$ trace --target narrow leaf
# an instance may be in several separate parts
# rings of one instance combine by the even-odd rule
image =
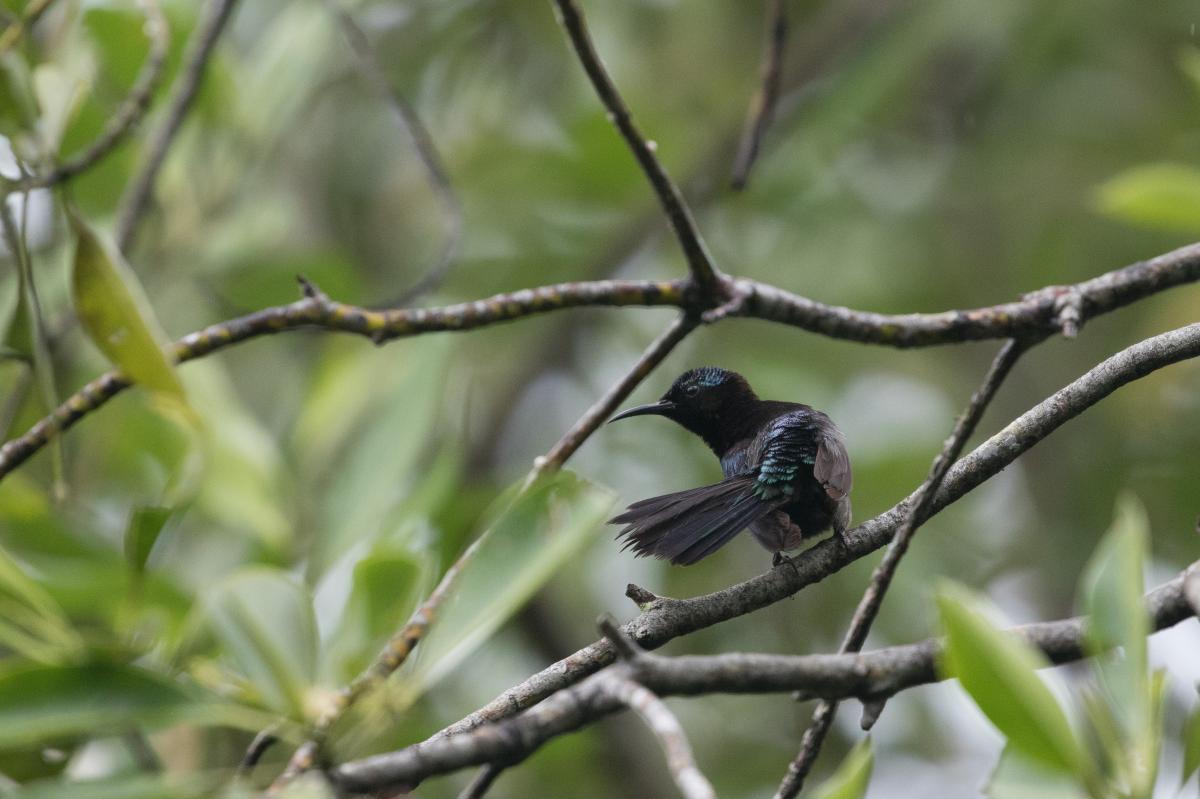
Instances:
[[[219,796],[229,799],[234,797],[220,793],[221,777],[215,774],[206,774],[190,771],[186,774],[164,775],[138,774],[99,779],[78,780],[74,779],[49,779],[36,781],[22,785],[19,799],[61,799],[66,796],[72,799],[204,799]]]
[[[1186,782],[1200,767],[1200,708],[1196,708],[1187,723],[1184,733],[1184,761],[1182,781]]]
[[[184,722],[207,724],[232,723],[245,727],[261,719],[261,714],[247,714],[157,674],[134,666],[98,663],[66,666],[20,665],[0,670],[0,750],[28,746],[66,737],[121,733],[131,727],[155,727]]]
[[[96,346],[118,367],[135,382],[161,395],[184,401],[184,391],[167,352],[169,344],[136,277],[120,256],[106,248],[95,234],[79,219],[71,217],[77,240],[72,277],[72,293],[74,305],[82,325]]]
[[[861,740],[846,756],[834,774],[817,788],[812,799],[861,799],[865,796],[873,766],[873,756],[870,737]]]
[[[1200,169],[1186,164],[1161,163],[1135,167],[1110,179],[1096,191],[1095,206],[1103,213],[1136,225],[1172,232],[1193,233],[1200,231]]]
[[[475,553],[464,567],[443,606],[439,608],[427,637],[418,648],[416,665],[403,682],[403,691],[411,700],[447,673],[479,646],[549,580],[561,566],[581,550],[599,528],[612,506],[614,495],[565,471],[543,478],[517,497],[481,537]]]
[[[124,549],[126,558],[134,572],[139,573],[144,571],[147,560],[154,545],[173,512],[173,508],[161,506],[138,506],[132,512],[126,530],[124,541]]]
[[[1081,603],[1089,616],[1086,633],[1086,643],[1090,654],[1096,656],[1095,666],[1109,709],[1107,715],[1115,719],[1116,735],[1111,754],[1115,759],[1146,765],[1152,760],[1157,761],[1157,752],[1142,751],[1157,739],[1152,723],[1153,712],[1147,661],[1147,640],[1149,625],[1143,602],[1143,574],[1148,527],[1145,510],[1133,497],[1125,496],[1119,501],[1115,519],[1086,568],[1081,583]]]
[[[269,706],[296,719],[306,718],[308,694],[314,678],[317,652],[317,634],[312,602],[307,590],[285,573],[264,567],[239,573],[216,587],[208,599],[208,608],[213,629],[228,655]]]
[[[998,629],[984,615],[978,598],[960,586],[947,585],[938,592],[937,601],[946,638],[942,670],[947,677],[956,677],[981,710],[1008,739],[1011,746],[1034,761],[1061,771],[1082,774],[1085,767],[1084,752],[1064,712],[1053,695],[1035,671],[1050,665],[1043,655],[1022,641]]]
[[[1009,745],[1005,749],[996,768],[992,774],[985,789],[985,795],[991,799],[1086,799],[1087,794],[1076,779],[1060,771],[1046,767],[1043,763],[1030,759]]]
[[[0,642],[31,659],[43,662],[58,662],[71,658],[81,650],[82,644],[61,608],[44,588],[25,573],[24,569],[2,549],[0,549]]]

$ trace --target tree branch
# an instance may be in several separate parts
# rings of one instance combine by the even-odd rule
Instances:
[[[617,408],[632,392],[699,323],[684,313],[655,340],[626,374],[586,411],[584,415],[565,433],[546,455],[535,461],[535,472],[559,468],[578,448]]]
[[[0,33],[0,56],[5,55],[20,39],[24,33],[34,26],[41,17],[53,4],[54,0],[31,0],[26,6],[21,17]]]
[[[683,251],[693,278],[707,298],[716,298],[721,296],[723,276],[710,255],[685,200],[655,154],[656,148],[647,141],[636,127],[629,109],[607,72],[591,40],[582,14],[574,0],[554,0],[560,21],[569,38],[570,42],[598,96],[654,190]]]
[[[784,51],[787,39],[788,25],[785,0],[770,0],[760,86],[751,103],[733,166],[731,184],[736,191],[745,187],[760,150],[762,139],[772,120],[779,93],[782,75]]]
[[[1200,322],[1147,339],[1112,356],[1014,420],[955,464],[950,470],[928,513],[932,516],[993,476],[1052,432],[1122,386],[1168,365],[1200,356]],[[792,596],[806,586],[819,581],[890,542],[917,496],[911,495],[888,510],[846,533],[845,542],[832,538],[820,542],[786,564],[721,591],[688,599],[659,598],[621,628],[644,648],[656,648],[677,637],[741,616]],[[613,648],[602,639],[570,655],[508,690],[482,708],[436,734],[430,741],[458,734],[513,715],[586,678],[614,661]]]
[[[102,131],[87,148],[43,174],[29,175],[19,180],[8,182],[11,190],[26,192],[36,188],[47,188],[66,182],[91,168],[112,152],[145,114],[162,76],[170,41],[169,29],[158,0],[139,0],[145,16],[144,30],[149,42],[149,51],[134,83],[116,111],[107,121]]]
[[[387,304],[393,307],[408,305],[418,297],[439,287],[444,280],[459,251],[463,234],[464,224],[461,206],[455,194],[433,138],[412,106],[403,95],[393,89],[366,34],[349,11],[342,6],[340,0],[325,0],[326,5],[337,20],[357,64],[360,73],[394,113],[401,127],[411,140],[438,203],[441,207],[445,231],[445,240],[437,258],[424,275],[398,297]]]
[[[903,689],[943,679],[936,671],[941,641],[933,639],[861,654],[787,656],[743,653],[711,656],[665,657],[643,654],[628,666],[637,682],[660,696],[720,693],[769,693],[801,690],[817,696],[873,698],[890,696]],[[331,770],[330,777],[343,791],[368,792],[398,784],[411,784],[432,776],[487,762],[514,762],[526,757],[547,741],[621,709],[622,704],[606,687],[612,672],[604,671],[560,692],[515,717],[462,734],[433,740],[393,752],[348,762]],[[1060,664],[1085,658],[1084,618],[1074,618],[1022,626],[1012,630],[1045,653],[1052,663]],[[1160,631],[1194,615],[1184,595],[1184,575],[1148,593],[1145,600],[1152,629]]]
[[[204,18],[198,25],[188,43],[182,70],[172,87],[164,120],[154,132],[148,144],[139,169],[127,188],[120,204],[115,239],[121,252],[128,252],[136,233],[136,229],[148,207],[157,177],[171,145],[196,96],[210,57],[233,11],[236,0],[209,0]]]
[[[733,281],[745,295],[737,315],[784,323],[830,337],[898,347],[924,346],[970,340],[1037,336],[1060,328],[1059,311],[1068,305],[1079,308],[1079,322],[1112,311],[1156,293],[1200,279],[1200,244],[1192,244],[1149,260],[1131,265],[1072,286],[1051,286],[1027,295],[1019,302],[969,310],[928,314],[884,315],[821,304],[754,280]],[[672,306],[697,312],[705,307],[690,289],[688,281],[617,281],[607,280],[559,284],[495,295],[490,298],[434,308],[371,310],[332,301],[321,295],[251,313],[186,335],[175,344],[173,355],[178,362],[188,361],[259,336],[307,327],[364,335],[377,343],[433,332],[462,331],[560,309],[587,306]],[[95,378],[21,436],[0,446],[0,479],[13,470],[57,435],[131,385],[124,376],[114,370]]]
[[[716,795],[712,786],[696,765],[691,749],[681,725],[663,701],[651,691],[637,681],[636,675],[643,660],[643,651],[617,627],[610,616],[600,618],[599,626],[604,636],[614,647],[623,661],[623,668],[608,670],[601,675],[608,683],[608,689],[621,704],[637,713],[658,739],[667,761],[669,771],[685,799],[715,799]]]
[[[980,387],[973,395],[967,407],[957,420],[951,435],[933,461],[928,476],[914,494],[916,499],[906,513],[883,558],[873,571],[869,584],[855,611],[839,652],[843,654],[861,650],[903,556],[929,510],[934,497],[941,486],[950,467],[958,458],[966,442],[977,426],[984,412],[1002,383],[1027,346],[1014,340],[1009,340],[995,357]],[[787,771],[775,795],[776,799],[793,799],[798,795],[830,729],[838,707],[836,701],[822,700],[815,709],[796,756],[789,764]],[[870,719],[872,726],[882,709],[882,705],[874,705]]]

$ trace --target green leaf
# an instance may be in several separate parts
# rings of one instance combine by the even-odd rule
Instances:
[[[77,239],[72,276],[72,298],[81,324],[97,347],[133,381],[162,396],[185,402],[184,389],[167,354],[169,344],[136,277],[120,256],[106,248],[95,234],[80,220],[71,216]]]
[[[32,80],[32,73],[23,59],[13,53],[0,54],[0,133],[11,141],[23,131],[33,127],[33,122],[38,116]]]
[[[80,780],[42,780],[23,785],[19,793],[20,799],[60,799],[65,796],[74,799],[201,799],[222,795],[218,792],[223,781],[219,775],[207,775],[191,770],[185,774],[169,775],[155,775],[139,774],[102,779]]]
[[[437,573],[437,560],[431,552],[418,553],[402,540],[383,540],[376,543],[368,554],[354,565],[351,592],[339,622],[327,641],[323,642],[322,651],[327,665],[323,672],[340,685],[348,682],[365,668],[394,631],[405,622],[432,587],[433,578]]]
[[[1110,179],[1097,189],[1094,202],[1098,210],[1105,214],[1135,225],[1172,232],[1193,233],[1200,232],[1200,169],[1186,164],[1161,163],[1135,167]]]
[[[292,526],[284,458],[274,437],[246,406],[225,366],[213,359],[204,359],[190,365],[185,378],[189,399],[202,420],[203,450],[206,464],[196,499],[197,507],[224,529],[248,532],[273,550],[281,550],[291,543]]]
[[[317,650],[317,631],[311,598],[306,589],[290,576],[280,571],[264,568],[256,568],[241,572],[216,587],[206,599],[213,629],[225,651],[269,706],[296,719],[306,719],[309,691],[315,678]]]
[[[873,766],[873,756],[870,739],[866,737],[859,742],[847,755],[834,774],[817,788],[813,795],[813,799],[861,799],[865,796]]]
[[[81,651],[82,643],[60,607],[43,587],[27,575],[21,566],[0,548],[0,643],[32,660],[49,663],[70,659]]]
[[[1191,81],[1195,89],[1200,93],[1200,48],[1188,45],[1182,48],[1179,53],[1178,57],[1178,61],[1180,68]]]
[[[985,789],[985,795],[991,799],[1086,799],[1087,794],[1076,779],[1023,755],[1010,744],[1006,747]]]
[[[401,694],[411,701],[457,665],[489,637],[570,559],[582,550],[602,524],[612,506],[614,495],[585,481],[566,471],[542,478],[516,497],[478,540],[475,551],[458,576],[442,606],[436,612],[429,633],[416,651],[415,665],[402,682]]]
[[[1184,760],[1182,781],[1186,782],[1200,767],[1200,708],[1196,708],[1185,726],[1183,742],[1184,748]]]
[[[1086,761],[1082,747],[1064,712],[1053,695],[1035,672],[1050,664],[1042,654],[1017,638],[1002,631],[989,622],[982,611],[980,599],[959,585],[947,584],[938,591],[937,601],[946,638],[942,669],[944,676],[956,677],[981,710],[1020,753],[1048,767],[1081,775],[1085,773]]]
[[[342,344],[336,349],[346,361],[342,365],[321,370],[298,422],[296,442],[304,471],[329,477],[320,505],[320,526],[325,533],[315,542],[311,567],[318,574],[355,542],[380,534],[389,511],[402,501],[406,488],[418,482],[424,474],[431,433],[439,428],[436,421],[445,408],[444,386],[451,340],[432,340],[391,352],[380,350],[345,353]],[[341,416],[359,421],[357,429],[347,428]],[[344,450],[330,469],[330,458],[339,447]]]
[[[6,333],[8,343],[31,364],[43,413],[49,413],[59,404],[58,393],[44,319],[35,280],[35,275],[25,237],[25,230],[28,195],[25,196],[20,227],[6,197],[0,207],[0,224],[2,224],[6,249],[12,252],[17,268],[17,302],[15,312]],[[55,493],[58,498],[65,496],[63,447],[60,437],[55,437],[50,444]]]
[[[173,508],[160,506],[138,506],[132,512],[126,530],[124,540],[124,549],[126,558],[134,572],[141,573],[144,569],[150,553],[160,534],[173,512]]]
[[[1115,755],[1128,757],[1133,761],[1148,763],[1146,751],[1131,757],[1130,750],[1155,740],[1154,730],[1150,729],[1152,713],[1147,661],[1147,640],[1149,625],[1143,601],[1143,572],[1149,524],[1144,509],[1132,496],[1123,496],[1118,503],[1115,520],[1090,561],[1081,580],[1081,604],[1089,615],[1086,631],[1086,642],[1089,653],[1097,657],[1095,667],[1117,723],[1118,749]]]
[[[54,63],[40,63],[33,69],[32,84],[37,103],[41,111],[37,122],[43,148],[50,153],[57,154],[67,128],[86,95],[86,87],[78,72],[69,65]]]
[[[232,724],[249,728],[262,720],[261,714],[246,712],[189,689],[180,683],[144,669],[128,665],[94,663],[83,665],[55,666],[19,664],[0,670],[0,749],[9,749],[71,737],[122,733],[131,727],[150,728],[185,722],[204,724]]]

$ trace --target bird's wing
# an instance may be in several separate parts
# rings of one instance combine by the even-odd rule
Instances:
[[[755,491],[761,498],[770,499],[790,495],[793,491],[795,482],[803,466],[814,464],[818,451],[811,411],[795,411],[778,417],[756,437],[750,448],[748,469],[755,477]]]
[[[852,477],[849,459],[844,439],[840,432],[831,425],[818,436],[818,447],[814,463],[814,477],[821,483],[830,499],[839,500],[849,495],[852,485]]]
[[[782,415],[774,420],[755,441],[751,448],[751,462],[757,478],[756,489],[761,497],[770,499],[782,494],[791,494],[797,477],[805,466],[811,467],[813,476],[822,486],[830,498],[837,500],[847,496],[851,486],[851,473],[848,455],[842,435],[825,414],[806,408]]]

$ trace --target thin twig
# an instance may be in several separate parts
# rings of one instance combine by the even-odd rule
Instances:
[[[163,121],[151,136],[141,163],[136,174],[122,196],[116,229],[116,242],[121,251],[128,252],[139,224],[148,207],[157,177],[171,145],[195,98],[211,54],[232,13],[237,0],[209,0],[203,20],[198,24],[186,48],[181,72],[172,87]]]
[[[366,34],[338,0],[325,0],[326,5],[337,20],[361,73],[377,94],[384,99],[411,141],[442,211],[445,239],[437,258],[424,275],[395,299],[386,304],[390,307],[401,307],[412,303],[416,298],[436,289],[443,283],[460,249],[464,228],[463,213],[434,139],[409,101],[391,85]]]
[[[169,29],[158,0],[139,0],[145,16],[144,30],[149,42],[149,50],[134,83],[116,111],[107,121],[102,131],[87,148],[44,173],[32,175],[12,184],[12,188],[26,192],[36,188],[47,188],[66,182],[90,169],[108,156],[145,115],[163,73],[170,42]]]
[[[1026,295],[1021,301],[982,308],[925,314],[887,315],[822,304],[756,281],[736,280],[737,292],[745,292],[739,315],[783,323],[835,338],[896,347],[910,347],[995,338],[1028,337],[1059,329],[1055,300],[1068,292],[1081,298],[1082,322],[1159,292],[1200,279],[1200,244],[1192,244],[1149,260],[1127,266],[1073,286],[1052,286]],[[257,337],[308,326],[367,336],[377,343],[437,331],[461,331],[567,308],[586,306],[672,306],[695,312],[705,308],[689,290],[687,281],[589,281],[538,287],[444,307],[377,311],[332,301],[309,298],[218,323],[183,337],[174,346],[174,357],[182,363]],[[0,479],[13,470],[57,435],[131,385],[125,377],[113,370],[92,380],[22,435],[0,446]]]
[[[909,687],[941,681],[937,667],[942,645],[937,638],[862,654],[792,656],[742,653],[708,656],[664,657],[641,652],[632,671],[638,683],[660,696],[692,696],[719,693],[780,693],[801,689],[828,696],[863,697],[894,694]],[[546,742],[619,710],[622,706],[607,685],[612,672],[604,671],[565,689],[515,716],[456,735],[435,739],[403,749],[341,764],[330,771],[330,777],[339,788],[352,792],[371,792],[397,785],[413,785],[426,778],[489,762],[519,762]],[[1054,665],[1086,658],[1086,619],[1073,618],[1021,626],[1011,631],[1042,650]],[[1145,595],[1151,631],[1163,630],[1195,615],[1183,595],[1183,574]]]
[[[54,0],[31,0],[25,9],[22,17],[3,31],[0,35],[0,56],[5,55],[20,39],[23,34],[34,26],[41,17],[53,4]]]
[[[632,392],[670,353],[699,323],[685,313],[674,322],[652,343],[624,376],[608,389],[559,440],[546,455],[537,459],[534,470],[538,473],[559,468],[578,448],[617,408]]]
[[[1185,596],[1192,610],[1198,615],[1200,615],[1200,565],[1193,565],[1187,572],[1185,576],[1184,590]]]
[[[1200,322],[1137,343],[1103,361],[1071,383],[1027,411],[957,462],[947,475],[928,513],[932,516],[985,482],[1057,429],[1121,387],[1169,365],[1200,356]],[[656,648],[675,638],[741,616],[790,597],[807,586],[824,579],[890,542],[917,498],[914,494],[847,533],[844,540],[828,539],[817,544],[785,565],[714,593],[686,599],[661,598],[621,628],[642,646]],[[600,639],[508,689],[485,706],[434,735],[429,741],[455,735],[513,715],[580,681],[613,662],[615,653],[608,641]]]
[[[760,150],[762,140],[767,128],[771,124],[780,89],[784,53],[788,32],[788,25],[785,0],[770,0],[760,86],[751,103],[733,166],[731,184],[736,191],[745,187]]]
[[[458,799],[481,799],[504,770],[504,767],[493,764],[485,765],[459,795]]]
[[[560,20],[581,63],[602,103],[655,191],[683,251],[693,278],[708,298],[719,299],[721,292],[721,275],[705,245],[687,203],[655,154],[656,147],[651,145],[636,127],[629,109],[612,81],[592,43],[581,12],[574,0],[554,0]]]
[[[634,711],[643,721],[658,740],[666,758],[668,769],[685,799],[715,799],[716,794],[711,784],[696,765],[691,748],[681,725],[666,705],[655,693],[632,679],[621,678],[614,673],[605,673],[608,690],[618,702]]]
[[[144,732],[139,729],[131,729],[122,735],[122,739],[127,749],[140,770],[150,774],[161,773],[163,769],[163,763]]]
[[[277,734],[279,729],[279,725],[273,725],[258,732],[252,740],[239,764],[236,776],[240,778],[247,778],[266,753],[278,740]]]
[[[990,402],[1015,363],[1031,342],[1008,340],[996,356],[979,388],[973,395],[967,407],[958,418],[951,434],[932,463],[927,477],[915,494],[916,498],[907,512],[883,558],[873,572],[868,586],[855,611],[849,628],[839,650],[841,654],[860,651],[899,565],[913,537],[932,506],[935,497],[952,465],[958,458],[967,440],[973,432]],[[829,731],[838,706],[836,702],[822,699],[815,710],[811,721],[802,738],[800,750],[791,762],[775,795],[775,799],[792,799],[799,793]],[[875,707],[872,716],[877,717],[881,708]]]

